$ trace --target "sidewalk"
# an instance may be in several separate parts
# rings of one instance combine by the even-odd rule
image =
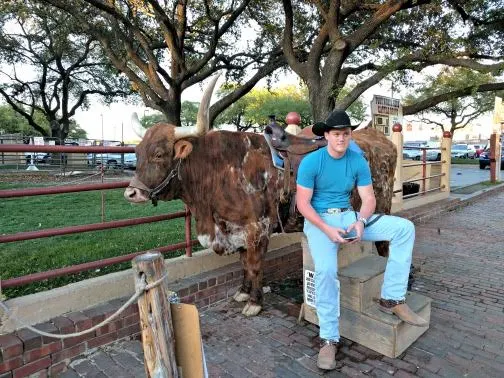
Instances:
[[[360,376],[389,377],[504,377],[504,220],[502,216],[504,192],[500,191],[471,205],[438,217],[417,227],[417,237],[414,254],[414,265],[419,268],[413,290],[433,298],[430,329],[399,358],[391,359],[344,339],[338,356],[340,367],[338,371],[326,372],[317,369],[315,361],[317,350],[317,327],[307,323],[298,326],[295,318],[297,307],[287,299],[271,293],[265,296],[265,309],[258,317],[246,318],[240,314],[242,304],[227,302],[215,306],[201,314],[201,324],[208,368],[211,377],[316,377],[322,375],[329,377]],[[63,377],[144,377],[142,349],[139,341],[123,341],[99,349],[91,355],[77,358]]]

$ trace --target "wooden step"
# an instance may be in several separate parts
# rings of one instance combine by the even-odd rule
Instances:
[[[309,249],[306,237],[303,234],[301,241],[303,252],[303,273],[304,295],[304,300],[308,305],[315,306],[315,287],[314,272],[315,270],[313,261]],[[346,246],[342,246],[338,252],[338,262],[339,270],[348,266],[365,257],[372,256],[372,247],[370,242],[364,242],[362,243]],[[376,291],[370,291],[372,294]],[[376,286],[376,282],[372,283]],[[376,278],[375,281],[380,279]],[[374,256],[378,257],[377,255],[373,255]]]
[[[403,322],[395,316],[383,313],[375,306],[367,308],[363,314],[344,307],[340,308],[340,332],[341,336],[358,343],[391,358],[395,358],[405,351],[408,347],[422,335],[430,327],[416,327]],[[431,299],[416,293],[408,293],[406,299],[409,306],[422,317],[430,322]],[[304,319],[311,323],[318,325],[318,319],[315,308],[307,305],[303,303],[302,314]]]
[[[339,271],[338,275],[340,283],[340,306],[359,312],[363,312],[367,307],[373,307],[373,298],[379,298],[387,259],[383,257],[370,255],[360,259],[345,267]]]

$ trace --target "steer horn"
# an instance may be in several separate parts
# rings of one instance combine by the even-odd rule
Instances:
[[[132,128],[136,135],[142,139],[143,139],[146,130],[141,123],[136,112],[133,112],[131,116],[131,124]]]
[[[208,131],[209,127],[209,108],[210,102],[215,85],[220,75],[216,75],[211,81],[206,89],[200,104],[197,116],[196,126],[192,126],[178,127],[175,128],[175,140],[191,136],[199,136],[203,135]]]

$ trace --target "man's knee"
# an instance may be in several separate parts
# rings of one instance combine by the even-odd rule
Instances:
[[[337,277],[337,263],[331,264],[332,263],[328,263],[324,264],[321,264],[317,265],[315,269],[316,271],[316,275],[321,278],[334,279],[338,278]]]
[[[402,219],[402,228],[404,233],[410,236],[414,236],[415,234],[415,226],[413,222],[407,219],[403,218]]]

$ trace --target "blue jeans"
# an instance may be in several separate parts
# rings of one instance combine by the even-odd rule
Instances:
[[[337,272],[337,255],[339,244],[331,241],[324,232],[305,219],[304,232],[307,238],[311,254],[315,267],[315,285],[316,307],[320,330],[320,338],[339,342],[340,288]],[[364,228],[362,241],[390,241],[389,255],[384,276],[384,280],[381,291],[381,297],[385,299],[401,300],[405,298],[412,257],[412,253],[415,235],[415,229],[413,223],[406,219],[394,216],[385,215],[368,227]],[[344,229],[357,220],[354,211],[347,211],[343,213],[331,214],[319,214],[326,224]],[[369,218],[370,222],[377,215],[373,215]]]

